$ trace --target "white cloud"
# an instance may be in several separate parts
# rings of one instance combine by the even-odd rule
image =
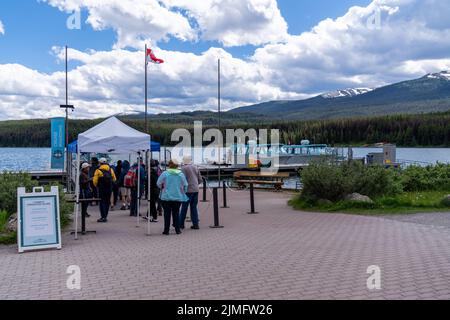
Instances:
[[[187,18],[178,12],[170,10],[161,5],[159,1],[155,0],[43,0],[63,11],[70,12],[83,9],[88,11],[88,17],[86,22],[92,26],[95,30],[103,30],[108,28],[112,28],[116,31],[118,38],[114,48],[124,48],[128,46],[138,48],[142,48],[146,42],[157,42],[171,36],[184,41],[188,40],[192,41],[196,39],[196,33],[192,28]]]
[[[217,58],[222,58],[224,109],[270,100],[303,98],[329,91],[350,87],[372,87],[421,76],[427,73],[450,69],[450,19],[450,6],[439,0],[374,0],[368,7],[353,7],[342,17],[323,21],[310,31],[297,35],[285,35],[283,21],[274,1],[247,0],[243,6],[225,7],[229,21],[215,9],[216,1],[152,0],[133,1],[134,7],[126,6],[130,0],[115,1],[87,0],[46,0],[64,11],[82,7],[89,10],[89,20],[97,29],[111,27],[118,32],[118,42],[112,51],[86,52],[70,49],[69,54],[71,61],[76,60],[78,67],[69,73],[71,102],[77,106],[74,116],[91,118],[118,113],[143,110],[144,74],[141,52],[127,50],[122,47],[139,44],[142,39],[151,38],[155,41],[154,35],[177,36],[192,41],[199,39],[217,39],[227,45],[237,45],[251,43],[269,43],[256,50],[254,55],[248,60],[236,58],[223,49],[211,48],[201,54],[196,54],[156,49],[157,55],[166,60],[166,64],[149,67],[150,112],[171,112],[201,110],[216,110]],[[23,117],[46,117],[60,114],[59,105],[64,99],[64,74],[58,72],[47,74],[15,64],[0,65],[0,119]],[[182,23],[169,30],[146,9],[151,5],[162,12],[167,19],[179,19]],[[376,12],[378,7],[381,14],[381,28],[369,28],[366,21]],[[53,48],[55,55],[62,60],[63,54],[60,48]],[[233,15],[233,9],[239,10],[240,15]],[[265,12],[260,15],[251,12]]]
[[[2,21],[0,21],[0,34],[4,34],[5,32],[4,27],[2,23]]]
[[[295,93],[285,92],[274,86],[269,85],[265,78],[270,75],[270,71],[259,65],[234,58],[222,49],[212,48],[200,55],[170,51],[156,50],[156,54],[167,60],[166,64],[149,66],[149,103],[151,112],[177,112],[189,110],[210,110],[216,108],[217,72],[217,58],[222,57],[223,98],[223,108],[228,109],[259,101],[287,98],[301,97]],[[69,90],[70,100],[77,108],[74,117],[85,118],[105,116],[124,112],[143,111],[144,99],[144,68],[142,62],[142,53],[119,49],[110,51],[92,52],[86,53],[69,48],[68,55],[72,64],[75,60],[82,65],[69,72]],[[58,107],[64,99],[65,79],[64,73],[43,74],[19,65],[0,65],[0,103],[3,107],[3,118],[51,117],[61,113]],[[64,59],[63,49],[55,47],[53,50],[58,59]]]
[[[194,19],[199,26],[201,34],[201,38],[205,40],[218,40],[226,47],[246,45],[248,44],[255,45],[284,41],[288,35],[287,31],[288,26],[281,14],[276,0],[204,0],[200,1],[184,0],[161,0],[170,7],[181,8],[188,11],[190,17]]]
[[[203,0],[199,1],[181,0],[43,0],[63,11],[71,11],[83,9],[88,10],[88,17],[87,22],[96,30],[113,29],[117,32],[118,38],[115,48],[124,48],[128,46],[141,49],[146,41],[154,44],[171,36],[183,41],[194,41],[198,39],[219,41],[226,46],[257,45],[282,41],[287,38],[287,25],[278,8],[276,0]]]
[[[321,22],[309,32],[296,36],[291,36],[287,43],[269,45],[257,50],[253,58],[254,63],[265,65],[274,72],[274,83],[284,90],[299,92],[314,92],[341,87],[364,86],[376,86],[423,75],[424,71],[430,72],[442,70],[443,67],[450,68],[447,58],[450,51],[450,22],[447,18],[450,14],[450,4],[437,0],[376,0],[366,7],[353,7],[342,17],[335,20],[327,19]],[[369,28],[367,22],[378,10],[380,14],[380,28]],[[418,64],[427,66],[427,70],[416,68]]]

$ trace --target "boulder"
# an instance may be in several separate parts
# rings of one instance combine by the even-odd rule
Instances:
[[[17,231],[17,214],[13,214],[9,219],[7,224],[6,227],[6,231],[9,232],[13,232]]]
[[[450,195],[448,195],[442,200],[442,204],[445,206],[450,207]]]
[[[354,194],[347,195],[345,198],[346,201],[357,202],[370,203],[374,203],[373,200],[368,197],[369,196],[362,195],[358,193],[352,193]]]

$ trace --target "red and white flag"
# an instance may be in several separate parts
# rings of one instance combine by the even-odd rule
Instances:
[[[156,64],[160,64],[164,63],[164,60],[157,58],[154,54],[152,49],[147,49],[147,63],[151,62],[152,63]]]

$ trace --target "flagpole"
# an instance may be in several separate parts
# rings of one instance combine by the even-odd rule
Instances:
[[[67,189],[70,190],[70,172],[69,151],[68,152],[69,136],[68,112],[68,108],[67,107],[65,108],[66,114],[66,120],[65,127],[66,135],[65,139],[66,157],[66,170],[67,178],[66,176],[67,185]],[[65,76],[66,84],[65,82],[66,87],[65,98],[65,105],[68,106],[68,47],[66,44],[65,49]]]
[[[148,112],[148,72],[147,53],[147,43],[145,46],[145,133],[148,133],[148,120],[147,116]]]
[[[221,61],[219,57],[218,62],[218,124],[220,134],[222,132],[221,127]],[[223,136],[222,139],[219,143],[219,160],[218,175],[219,189],[221,186],[221,150],[222,148]]]

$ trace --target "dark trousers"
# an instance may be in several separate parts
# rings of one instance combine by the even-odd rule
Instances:
[[[130,211],[130,216],[137,216],[138,212],[137,201],[138,203],[138,195],[137,188],[131,188],[131,194]]]
[[[158,219],[158,215],[156,201],[157,203],[157,197],[153,196],[151,196],[150,199],[150,214],[153,219],[156,220]]]
[[[119,197],[119,188],[118,184],[114,184],[113,187],[113,202],[114,206],[116,205]]]
[[[80,199],[84,199],[83,200],[92,198],[91,197],[91,193],[89,189],[82,189],[80,193]],[[89,202],[85,201],[82,201],[81,204],[81,210],[82,216],[86,216],[88,212],[87,211],[87,210],[89,206]]]
[[[111,192],[109,193],[100,194],[100,202],[99,206],[100,210],[101,218],[106,219],[107,219],[109,211],[110,206]]]
[[[175,227],[176,232],[180,232],[179,218],[179,214],[181,205],[181,202],[175,201],[163,201],[162,204],[164,211],[164,232],[167,233],[170,231],[170,227],[171,219],[172,217],[174,227]]]

